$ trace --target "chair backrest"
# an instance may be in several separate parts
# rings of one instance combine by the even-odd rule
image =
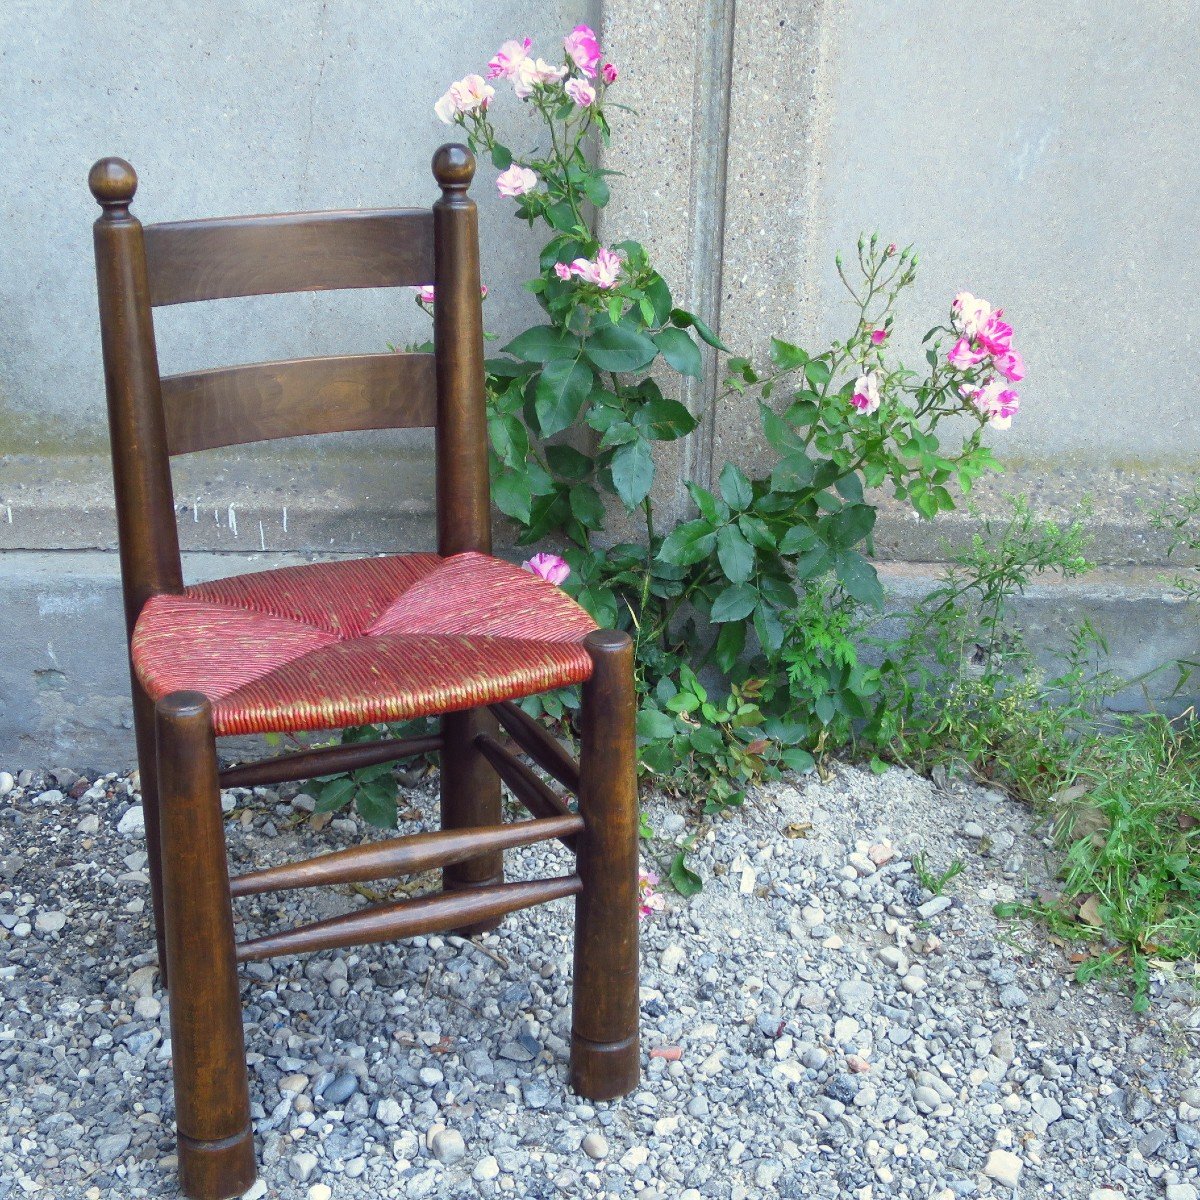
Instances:
[[[143,226],[129,211],[137,186],[136,173],[124,159],[104,158],[91,169],[88,185],[103,211],[94,228],[101,329],[127,623],[130,633],[146,600],[153,594],[183,589],[169,461],[171,455],[276,438],[356,430],[433,426],[436,432],[438,551],[443,554],[491,550],[477,211],[467,192],[476,165],[468,149],[450,144],[436,151],[432,170],[442,193],[431,209],[392,209],[222,218]],[[153,328],[154,307],[250,295],[428,284],[435,286],[434,353],[385,353],[314,358],[216,368],[161,377]]]

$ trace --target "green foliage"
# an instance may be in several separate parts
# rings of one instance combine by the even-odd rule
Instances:
[[[950,882],[963,872],[965,865],[961,859],[954,859],[946,870],[938,872],[930,867],[923,852],[918,852],[912,856],[912,864],[914,872],[920,884],[935,896],[941,896]]]
[[[1108,648],[1087,621],[1076,630],[1057,670],[1049,675],[1036,661],[1014,616],[1014,603],[1034,579],[1050,572],[1068,580],[1091,568],[1085,556],[1088,540],[1080,518],[1063,528],[1052,522],[1038,522],[1025,500],[1014,500],[1006,520],[987,519],[967,547],[951,555],[939,585],[908,613],[893,618],[903,625],[900,636],[873,639],[882,657],[875,705],[862,737],[895,758],[923,771],[951,761],[965,765],[976,777],[998,784],[1023,799],[1040,800],[1055,792],[1069,775],[1080,732],[1092,727],[1105,701],[1116,689],[1119,681],[1097,664]]]
[[[1135,1010],[1144,1011],[1150,1003],[1150,968],[1155,963],[1200,962],[1200,725],[1192,711],[1173,721],[1158,715],[1126,718],[1117,734],[1090,739],[1076,757],[1076,786],[1071,789],[1072,799],[1057,802],[1055,835],[1065,854],[1061,895],[1033,904],[1010,904],[996,907],[1000,916],[1028,915],[1043,919],[1057,937],[1088,943],[1091,950],[1076,969],[1080,982],[1105,974],[1122,974],[1132,987]]]
[[[309,785],[316,802],[316,813],[331,813],[339,811],[353,804],[359,814],[367,823],[383,828],[396,828],[398,823],[398,786],[395,763],[389,762],[315,778]],[[340,740],[341,744],[356,744],[390,738],[416,737],[433,731],[432,722],[422,719],[387,725],[373,725],[350,727],[341,731]]]
[[[1168,555],[1178,555],[1181,566],[1172,582],[1190,604],[1200,606],[1200,485],[1190,493],[1172,502],[1162,504],[1150,510],[1149,516],[1151,528],[1169,533]],[[1182,659],[1177,662],[1178,677],[1175,689],[1176,693],[1181,692],[1200,671],[1200,660]]]

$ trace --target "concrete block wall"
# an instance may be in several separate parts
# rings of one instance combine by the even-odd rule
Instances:
[[[1020,418],[993,442],[1008,470],[979,494],[985,512],[1013,490],[1060,517],[1089,493],[1103,576],[1065,589],[1049,584],[1031,599],[1030,625],[1049,634],[1066,613],[1100,615],[1121,661],[1135,667],[1196,648],[1195,624],[1164,585],[1164,542],[1147,534],[1141,505],[1190,487],[1200,458],[1200,424],[1186,391],[1197,349],[1187,314],[1200,282],[1191,242],[1200,170],[1190,148],[1200,130],[1189,72],[1200,38],[1184,7],[1166,0],[1133,10],[1112,0],[1056,5],[1014,0],[998,33],[966,28],[929,0],[801,0],[787,4],[751,0],[556,0],[483,7],[463,0],[410,0],[385,12],[363,0],[239,0],[219,6],[126,0],[101,4],[11,0],[0,8],[0,129],[8,173],[0,204],[8,241],[0,262],[0,611],[5,613],[4,687],[0,689],[0,757],[9,762],[123,763],[131,755],[92,273],[87,166],[105,152],[127,156],[142,176],[135,210],[147,221],[224,213],[425,202],[433,196],[427,161],[447,133],[430,108],[448,81],[480,67],[506,37],[527,33],[548,48],[579,19],[599,24],[632,111],[618,113],[605,164],[620,171],[602,233],[642,239],[654,251],[680,302],[706,316],[736,349],[763,355],[770,332],[815,348],[845,327],[831,259],[865,228],[920,246],[923,274],[896,337],[909,350],[961,286],[1006,305],[1029,364]],[[412,432],[278,443],[230,455],[197,455],[175,464],[181,533],[192,578],[248,570],[306,557],[428,547],[432,543],[430,439]],[[162,311],[157,329],[165,369],[316,353],[371,350],[424,337],[428,325],[407,294],[369,292],[229,301]],[[764,456],[752,409],[734,401],[713,407],[713,370],[685,394],[705,420],[664,465],[661,500],[683,512],[682,479],[709,480],[728,457],[752,469]],[[533,273],[538,241],[494,194],[486,166],[479,181],[490,328],[504,335],[525,325],[533,306],[519,284]],[[897,595],[917,594],[950,543],[977,527],[966,514],[928,526],[887,510],[877,545]]]

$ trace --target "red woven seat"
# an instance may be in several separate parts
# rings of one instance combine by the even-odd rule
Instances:
[[[482,554],[468,553],[447,557],[419,554],[285,568],[190,586],[181,594],[157,594],[143,607],[132,641],[132,658],[139,680],[153,700],[177,691],[199,691],[211,700],[216,735],[336,728],[461,710],[581,682],[591,674],[591,660],[581,642],[595,626],[589,615],[557,587],[516,566]]]

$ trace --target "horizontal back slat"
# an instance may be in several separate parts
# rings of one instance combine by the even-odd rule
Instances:
[[[433,354],[380,353],[376,354],[302,359],[213,369],[162,378],[162,393],[169,454],[175,454],[286,437],[372,429],[428,427],[436,423],[436,385]]]
[[[433,219],[431,210],[395,209],[237,217],[151,225],[144,227],[152,307],[220,298],[292,292],[427,284],[433,280]]]

